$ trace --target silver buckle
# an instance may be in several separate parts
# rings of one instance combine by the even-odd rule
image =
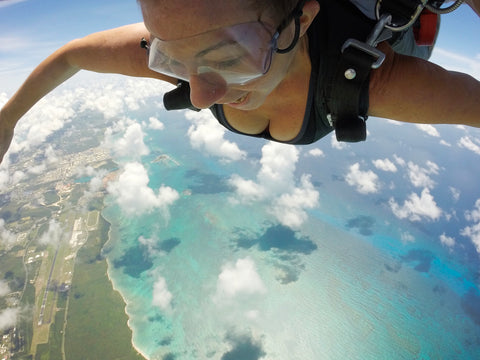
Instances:
[[[342,53],[350,46],[362,51],[376,59],[376,61],[372,64],[371,68],[376,69],[380,67],[383,63],[385,59],[385,54],[376,48],[379,42],[387,40],[393,35],[390,30],[385,27],[391,20],[391,15],[383,15],[379,20],[370,34],[365,43],[355,39],[350,38],[346,40],[341,49]]]

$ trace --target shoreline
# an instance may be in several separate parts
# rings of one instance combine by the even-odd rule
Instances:
[[[149,360],[148,355],[143,352],[134,342],[134,330],[130,323],[131,319],[131,315],[128,313],[127,308],[129,304],[128,300],[127,300],[119,289],[115,282],[110,275],[110,271],[111,265],[109,259],[106,257],[104,257],[107,267],[106,273],[108,280],[111,284],[114,291],[118,293],[122,299],[125,305],[124,308],[124,312],[128,319],[127,322],[127,326],[131,332],[132,336],[131,337],[131,344],[134,350],[145,359]],[[112,221],[108,218],[104,212],[105,206],[101,211],[101,215],[109,225],[108,235],[105,243],[102,248],[102,251],[112,240],[112,232],[113,228]]]
[[[149,360],[149,357],[142,351],[139,348],[135,343],[133,338],[134,330],[130,323],[131,319],[131,315],[128,313],[127,308],[129,303],[128,302],[124,296],[118,289],[109,274],[110,264],[109,260],[106,257],[105,259],[107,266],[107,270],[106,274],[108,279],[112,285],[113,290],[117,292],[120,296],[125,304],[124,308],[124,312],[128,318],[127,322],[127,326],[130,330],[132,334],[131,341],[132,346],[135,350],[140,355],[147,360]]]

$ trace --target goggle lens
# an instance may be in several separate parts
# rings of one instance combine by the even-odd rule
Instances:
[[[272,58],[272,53],[276,49],[278,33],[272,34],[264,24],[257,21],[240,24],[211,31],[190,37],[176,40],[164,41],[155,37],[151,42],[149,56],[149,68],[160,73],[187,81],[193,75],[201,76],[210,73],[220,75],[227,84],[244,84],[262,76],[269,70]]]

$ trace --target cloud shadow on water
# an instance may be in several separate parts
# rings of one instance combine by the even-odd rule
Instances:
[[[307,237],[303,237],[299,238],[296,236],[294,231],[287,227],[282,225],[276,225],[267,229],[267,231],[261,236],[257,238],[242,237],[237,240],[237,246],[241,248],[247,249],[257,245],[261,251],[268,251],[273,249],[277,249],[283,251],[308,255],[317,249],[317,245]]]
[[[413,249],[415,250],[410,250],[407,254],[401,257],[402,262],[411,264],[412,263],[417,264],[414,268],[417,272],[428,273],[431,267],[431,264],[435,257],[433,253],[427,250],[417,249]]]
[[[185,173],[187,178],[193,179],[193,184],[189,186],[193,193],[200,194],[214,194],[226,192],[230,192],[231,188],[227,184],[226,178],[223,178],[214,174],[210,174],[202,172],[198,170],[190,170]]]
[[[346,227],[349,229],[357,229],[361,235],[368,236],[374,235],[373,234],[373,227],[375,223],[375,219],[370,216],[360,215],[356,217],[348,220]]]
[[[221,360],[258,360],[264,357],[266,354],[263,349],[261,342],[254,339],[250,336],[246,335],[227,334],[226,339],[233,349],[227,352],[222,355]]]
[[[392,273],[397,273],[401,270],[402,266],[402,263],[400,262],[395,262],[391,263],[384,263],[384,268],[388,271]]]
[[[134,278],[139,278],[143,272],[148,270],[153,267],[153,262],[148,258],[148,254],[144,251],[144,247],[136,246],[128,249],[120,258],[113,261],[113,264],[115,268],[123,267],[124,273]]]
[[[480,326],[480,295],[479,291],[471,287],[470,290],[466,294],[462,296],[461,303],[462,308],[467,315],[476,325]]]
[[[264,252],[273,251],[274,255],[271,260],[276,268],[276,279],[282,284],[288,284],[297,281],[305,268],[300,255],[309,255],[319,247],[311,240],[307,237],[301,237],[289,228],[282,225],[276,225],[268,228],[265,233],[258,237],[254,235],[246,235],[241,229],[237,233],[236,247],[242,249],[249,249],[257,245],[259,250]]]
[[[179,239],[175,237],[173,238],[171,238],[161,241],[156,248],[158,250],[160,250],[164,252],[169,253],[177,246],[181,243],[180,239]]]

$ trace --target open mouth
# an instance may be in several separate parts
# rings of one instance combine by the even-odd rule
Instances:
[[[248,93],[244,95],[235,101],[229,104],[238,105],[244,103],[247,99],[248,95]]]

